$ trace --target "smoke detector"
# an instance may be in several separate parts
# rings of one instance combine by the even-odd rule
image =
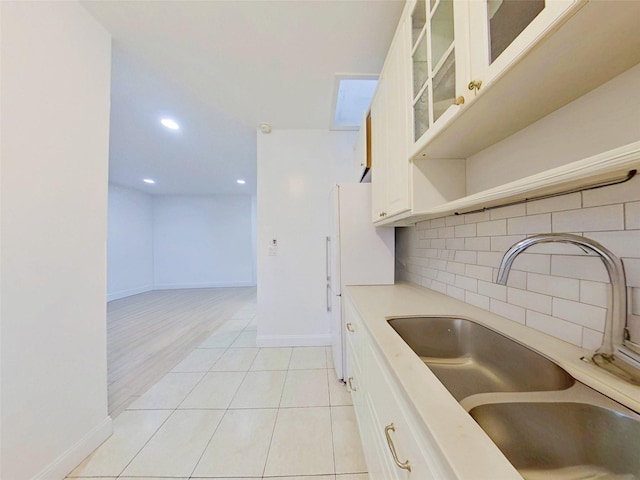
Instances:
[[[266,123],[261,123],[259,126],[260,131],[264,134],[269,134],[272,132],[272,128],[270,124]]]

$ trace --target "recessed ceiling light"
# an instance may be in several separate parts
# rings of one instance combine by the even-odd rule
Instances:
[[[173,130],[177,130],[180,128],[178,124],[173,120],[169,118],[162,118],[161,120],[161,124],[165,126],[165,127]]]
[[[142,180],[144,181],[142,182],[149,184],[155,184],[155,181],[152,179],[146,178]]]
[[[246,183],[246,181],[242,179],[238,179],[236,182],[239,184],[241,184],[241,185]]]

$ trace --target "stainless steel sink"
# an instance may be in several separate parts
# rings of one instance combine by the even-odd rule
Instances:
[[[617,410],[581,403],[495,403],[477,406],[469,412],[524,478],[530,480],[555,479],[612,479],[640,479],[640,455],[637,450],[640,443],[640,422],[635,414],[621,407]]]
[[[466,319],[447,317],[410,317],[392,319],[388,321],[390,325],[433,372],[455,398],[459,401],[473,394],[500,392],[528,392],[562,390],[569,388],[574,384],[574,379],[560,367],[543,356],[492,330]]]

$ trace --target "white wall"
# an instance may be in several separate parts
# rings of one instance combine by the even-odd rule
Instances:
[[[246,286],[254,285],[253,209],[251,196],[230,196],[155,196],[153,201],[154,259],[154,289],[207,287]]]
[[[107,278],[107,301],[113,300],[148,291],[153,290],[153,201],[152,196],[136,190],[110,183],[108,199]]]
[[[77,2],[0,2],[2,63],[0,96],[1,104],[1,281],[1,479],[14,480],[38,478],[60,479],[110,434],[111,424],[107,411],[106,324],[105,311],[108,149],[110,76],[110,36]]]
[[[497,144],[467,159],[467,194],[472,194],[497,185],[597,154],[640,139],[640,69],[637,65],[589,93]]]
[[[290,345],[325,345],[330,343],[330,326],[326,311],[325,237],[328,233],[330,189],[333,184],[340,182],[353,182],[353,151],[357,133],[314,130],[275,130],[270,134],[258,133],[257,152],[258,173],[257,200],[258,214],[257,218],[258,242],[257,248],[258,282],[258,342],[263,345],[279,346]],[[278,243],[278,256],[269,256],[269,247],[274,237]]]

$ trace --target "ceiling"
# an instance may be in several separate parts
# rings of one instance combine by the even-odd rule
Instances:
[[[254,194],[256,182],[256,127],[266,121],[275,129],[329,129],[336,74],[375,74],[379,72],[404,4],[403,0],[189,1],[109,1],[83,1],[84,6],[113,36],[110,181],[155,194]],[[170,131],[159,123],[161,116],[169,116],[180,124],[181,130]],[[144,185],[141,180],[146,177],[156,179],[156,185]],[[246,179],[246,185],[237,185],[237,178]]]

